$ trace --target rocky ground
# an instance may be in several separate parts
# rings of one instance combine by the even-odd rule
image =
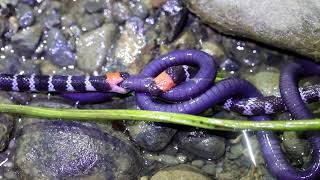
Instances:
[[[318,57],[316,43],[312,45],[316,50],[305,46],[307,41],[291,39],[280,44],[271,40],[266,41],[267,37],[258,34],[248,35],[234,28],[245,25],[231,23],[226,26],[222,24],[218,26],[211,14],[200,8],[212,8],[209,12],[215,12],[216,3],[226,7],[229,1],[203,1],[155,0],[77,0],[69,1],[47,0],[0,0],[0,73],[43,74],[99,75],[109,71],[126,71],[135,75],[152,59],[171,50],[193,48],[202,50],[212,55],[220,66],[219,70],[224,77],[237,76],[247,79],[258,87],[266,95],[278,95],[279,67],[291,60],[299,57],[288,52],[293,51],[311,57]],[[246,141],[242,132],[208,131],[186,127],[142,122],[135,123],[126,121],[107,123],[80,123],[76,121],[68,122],[59,120],[49,121],[42,119],[20,117],[0,114],[0,179],[139,179],[143,180],[182,179],[274,179],[267,171],[254,133],[246,132],[249,137]],[[137,109],[133,97],[92,105],[75,105],[54,94],[41,94],[0,92],[0,102],[57,108],[104,109]],[[278,133],[283,142],[283,147],[292,163],[297,167],[304,167],[309,159],[309,144],[302,135],[294,132]],[[231,119],[247,119],[232,113],[226,112],[217,107],[206,115]],[[223,29],[232,29],[232,34],[248,37],[269,45],[273,45],[290,51],[284,51],[245,39],[220,34],[217,30],[229,33]],[[302,36],[315,40],[307,28]],[[290,119],[289,115],[285,113],[274,117],[280,119]],[[254,150],[252,157],[248,150],[248,143]],[[307,47],[308,53],[300,47]]]

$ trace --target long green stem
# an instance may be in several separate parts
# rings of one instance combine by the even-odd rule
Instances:
[[[28,106],[16,105],[0,104],[0,112],[41,118],[52,119],[77,120],[82,121],[99,121],[122,120],[144,121],[155,122],[171,123],[191,126],[209,129],[224,130],[232,131],[237,130],[242,130],[246,129],[251,130],[262,130],[285,131],[301,131],[320,130],[320,119],[285,121],[265,121],[261,122],[249,121],[229,120],[197,116],[184,114],[160,112],[140,110],[90,110],[68,109],[61,109],[45,108]]]

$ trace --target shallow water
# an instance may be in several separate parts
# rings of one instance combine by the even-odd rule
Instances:
[[[109,71],[125,71],[135,75],[150,61],[156,57],[176,49],[194,48],[202,50],[213,56],[219,65],[219,73],[224,77],[238,76],[250,81],[265,95],[278,95],[279,68],[289,61],[298,58],[247,40],[222,35],[204,24],[175,0],[164,1],[160,0],[134,0],[118,1],[108,0],[98,1],[82,0],[64,1],[42,0],[35,1],[31,0],[0,0],[1,11],[0,24],[0,69],[0,73],[37,74],[99,75]],[[211,131],[174,125],[139,123],[122,121],[105,124],[93,123],[77,123],[65,124],[61,122],[53,123],[40,119],[1,115],[0,124],[7,132],[4,136],[0,136],[0,140],[9,140],[0,147],[0,179],[22,179],[26,178],[37,179],[150,179],[160,179],[166,176],[175,177],[179,174],[194,179],[274,179],[267,170],[259,148],[255,133],[249,131],[235,132]],[[133,97],[122,98],[99,104],[81,105],[67,102],[55,94],[41,94],[0,92],[1,103],[9,103],[58,108],[107,109],[138,109]],[[305,167],[309,159],[310,145],[299,132],[278,133],[289,159],[298,168]],[[231,119],[246,119],[246,117],[225,111],[220,107],[215,107],[206,113],[207,116]],[[274,115],[274,119],[291,119],[288,113]],[[306,82],[319,82],[319,79],[310,79]],[[319,111],[319,106],[313,104],[314,111]]]

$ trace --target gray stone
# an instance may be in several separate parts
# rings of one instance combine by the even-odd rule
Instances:
[[[154,175],[152,176],[150,180],[165,180],[163,179],[170,180],[210,180],[210,178],[208,177],[200,170],[199,169],[192,166],[186,165],[179,165],[177,166],[169,167],[161,170]]]
[[[168,0],[163,4],[162,8],[163,10],[160,15],[157,21],[157,23],[160,29],[159,30],[164,37],[164,41],[169,42],[170,42],[174,41],[185,26],[188,16],[188,14],[187,10],[182,4],[180,0]]]
[[[9,140],[10,135],[13,128],[14,123],[14,119],[13,117],[6,114],[1,114],[0,117],[0,152],[4,150],[7,147]]]
[[[19,31],[15,34],[12,36],[11,41],[14,49],[19,55],[23,55],[27,57],[31,55],[33,53],[37,46],[39,42],[40,38],[42,34],[42,27],[39,25],[33,25],[35,26],[27,27]]]
[[[68,41],[67,40],[63,34],[62,31],[56,28],[52,28],[48,33],[47,46],[47,52],[48,56],[53,63],[59,66],[64,66],[73,65],[75,64],[75,60],[76,58],[74,53],[73,53],[68,45]]]
[[[5,21],[4,17],[0,16],[0,35],[1,37],[5,29]]]
[[[184,150],[191,154],[201,158],[210,159],[215,160],[220,158],[224,155],[225,151],[225,139],[221,137],[210,134],[200,131],[194,131],[190,132],[181,132],[177,133],[177,140],[179,143],[179,147]]]
[[[17,73],[18,74],[22,73],[23,74],[30,74],[34,73],[37,74],[39,73],[39,67],[32,61],[31,60],[23,61],[16,55],[11,53],[0,53],[0,54],[2,57],[2,58],[0,62],[0,72],[2,73],[13,74]]]
[[[80,17],[79,24],[83,32],[84,31],[90,31],[97,28],[98,27],[99,27],[103,24],[104,20],[104,17],[100,14],[87,14],[82,17]]]
[[[230,148],[228,155],[228,159],[233,160],[233,159],[237,159],[241,157],[243,155],[244,149],[241,143],[235,145],[232,145]]]
[[[191,165],[195,166],[199,168],[203,167],[205,164],[206,163],[202,160],[195,160],[191,162]]]
[[[260,1],[250,0],[184,0],[184,2],[191,11],[200,17],[202,21],[208,24],[213,28],[224,33],[248,38],[281,48],[290,50],[297,53],[319,60],[320,58],[320,44],[318,40],[320,36],[319,25],[320,27],[320,1],[316,0],[307,1],[293,0]]]
[[[283,133],[282,140],[283,140],[282,143],[284,152],[286,152],[287,156],[288,156],[292,163],[299,166],[306,165],[308,161],[307,157],[309,156],[310,152],[310,148],[311,146],[307,139],[303,139],[302,136],[302,134],[297,132],[286,131]],[[306,160],[307,158],[307,162]]]
[[[36,4],[36,0],[20,0],[23,2],[28,4],[32,6]]]
[[[208,163],[210,164],[207,164],[200,169],[202,170],[206,173],[212,176],[215,176],[216,174],[216,165],[212,163]]]
[[[123,71],[129,72],[131,74],[135,74],[139,73],[144,66],[150,59],[145,59],[145,55],[150,53],[154,45],[153,37],[148,39],[146,34],[146,30],[144,26],[144,22],[140,19],[135,16],[127,21],[121,34],[116,44],[114,52],[114,59],[107,61],[106,65],[110,70]]]
[[[274,70],[265,71],[261,71],[257,73],[252,76],[248,76],[247,79],[260,90],[263,95],[268,96],[272,95],[279,96],[280,96],[279,85],[279,78],[280,74],[278,70],[276,69],[272,69]]]
[[[98,1],[94,0],[92,1],[87,1],[84,6],[86,11],[90,13],[94,13],[102,11],[104,7],[103,6],[103,2],[99,0]]]
[[[235,72],[239,70],[240,68],[240,63],[234,60],[234,59],[227,58],[220,64],[220,68],[224,71],[231,72]]]
[[[163,125],[158,125],[151,123],[140,122],[129,125],[128,124],[127,128],[132,139],[135,142],[141,147],[146,150],[151,151],[159,151],[164,149],[168,144],[169,143],[176,132],[176,129],[171,128]]]
[[[123,23],[131,17],[131,12],[129,8],[126,3],[122,2],[115,2],[114,4],[113,2],[112,11],[112,15],[114,20],[119,23]]]
[[[171,165],[175,165],[183,163],[185,163],[185,162],[187,158],[184,156],[176,157],[171,155],[163,154],[158,155],[150,154],[145,154],[144,158],[150,161],[157,161],[162,163],[163,164]]]
[[[53,121],[47,121],[30,124],[23,127],[21,134],[17,140],[17,148],[15,154],[15,164],[21,173],[22,179],[62,179],[67,177],[71,179],[136,179],[139,175],[142,165],[142,159],[137,151],[124,137],[116,136],[112,133],[107,133],[102,131],[97,127],[93,125],[85,125],[75,122]]]
[[[133,15],[134,15],[142,19],[145,19],[148,15],[148,10],[146,6],[142,3],[141,2],[137,2],[133,5],[132,10]]]
[[[16,11],[19,22],[20,27],[24,27],[22,28],[29,26],[33,23],[35,18],[34,19],[34,15],[32,9],[28,4],[21,3],[20,2],[16,8]]]
[[[77,63],[79,68],[87,72],[92,72],[98,69],[105,61],[106,56],[113,42],[114,37],[116,32],[116,27],[112,24],[106,24],[101,27],[81,35],[78,41],[77,42],[77,58],[78,56]]]
[[[53,27],[56,27],[61,24],[61,15],[58,10],[53,9],[51,9],[47,11],[43,18],[43,23],[45,27],[49,29]]]
[[[224,51],[220,44],[216,42],[207,41],[202,43],[202,47],[201,50],[209,54],[215,58],[219,58],[218,59],[223,57],[224,55]]]

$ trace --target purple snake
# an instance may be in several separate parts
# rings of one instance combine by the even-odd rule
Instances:
[[[219,104],[224,103],[223,107],[227,110],[235,111],[241,114],[250,116],[252,120],[260,121],[271,119],[266,115],[287,110],[292,114],[294,119],[313,119],[312,114],[305,108],[305,103],[309,103],[319,101],[320,91],[320,85],[310,86],[298,89],[297,84],[298,77],[305,75],[320,75],[320,66],[314,63],[306,61],[302,61],[290,64],[281,71],[280,89],[282,97],[263,97],[261,94],[252,84],[245,80],[237,78],[231,78],[223,80],[215,84],[213,82],[216,75],[216,66],[215,62],[211,56],[203,52],[196,50],[177,50],[162,56],[154,60],[145,67],[139,75],[129,75],[125,73],[111,74],[104,76],[47,76],[25,75],[16,75],[0,74],[0,89],[10,91],[36,91],[56,92],[66,99],[83,103],[96,103],[105,101],[115,96],[109,92],[118,93],[126,93],[130,91],[134,92],[138,106],[142,109],[160,111],[193,114],[199,114],[207,109]],[[312,161],[307,169],[302,171],[294,169],[287,161],[281,150],[280,143],[276,136],[273,132],[263,131],[259,131],[257,134],[267,164],[269,169],[276,178],[281,179],[315,179],[320,177],[320,135],[316,132],[308,132],[309,138],[313,148],[312,157]],[[159,74],[164,71],[170,76],[175,87],[168,90],[164,91],[156,80]],[[171,68],[182,65],[186,65],[199,68],[197,72],[194,76],[189,76],[186,70],[176,72]],[[185,76],[182,78],[177,78],[180,76]]]
[[[132,75],[130,76],[126,73],[120,73],[122,80],[115,81],[110,81],[104,76],[67,76],[55,75],[51,76],[41,75],[18,75],[0,74],[0,89],[7,91],[31,91],[36,92],[40,91],[49,92],[56,92],[66,99],[84,104],[91,103],[99,103],[109,100],[118,93],[126,93],[130,91],[136,92],[137,102],[142,109],[156,110],[196,114],[201,112],[209,108],[205,92],[212,86],[216,73],[216,66],[214,61],[211,56],[203,52],[195,50],[178,50],[160,57],[148,64],[139,75]],[[288,110],[282,98],[274,96],[245,98],[233,97],[230,98],[224,102],[224,109],[248,116],[270,114],[282,112]],[[154,77],[163,71],[179,65],[187,65],[199,67],[199,70],[194,77],[189,78],[189,73],[185,68],[182,73],[178,67],[173,71],[172,76],[179,85],[166,92],[162,92],[154,83]],[[299,88],[300,95],[305,103],[319,102],[320,98],[320,85],[316,85]],[[159,99],[174,103],[165,105],[158,103]],[[222,86],[218,82],[217,87]],[[158,99],[153,98],[155,95]],[[205,96],[198,96],[201,94]],[[152,98],[149,94],[153,95]]]
[[[274,132],[260,131],[256,133],[262,150],[263,155],[265,159],[269,169],[274,176],[279,179],[291,179],[295,180],[306,179],[319,179],[320,175],[320,132],[306,132],[309,140],[312,146],[312,158],[310,163],[309,161],[309,166],[303,170],[298,170],[290,165],[281,149],[280,142]],[[314,117],[310,111],[309,111],[300,95],[299,91],[297,86],[299,78],[305,76],[320,75],[320,66],[314,63],[308,61],[300,60],[299,62],[291,63],[284,67],[281,72],[280,81],[280,92],[285,103],[289,111],[294,119],[313,119]],[[263,119],[256,119],[259,120],[267,120],[270,118],[265,118]]]

